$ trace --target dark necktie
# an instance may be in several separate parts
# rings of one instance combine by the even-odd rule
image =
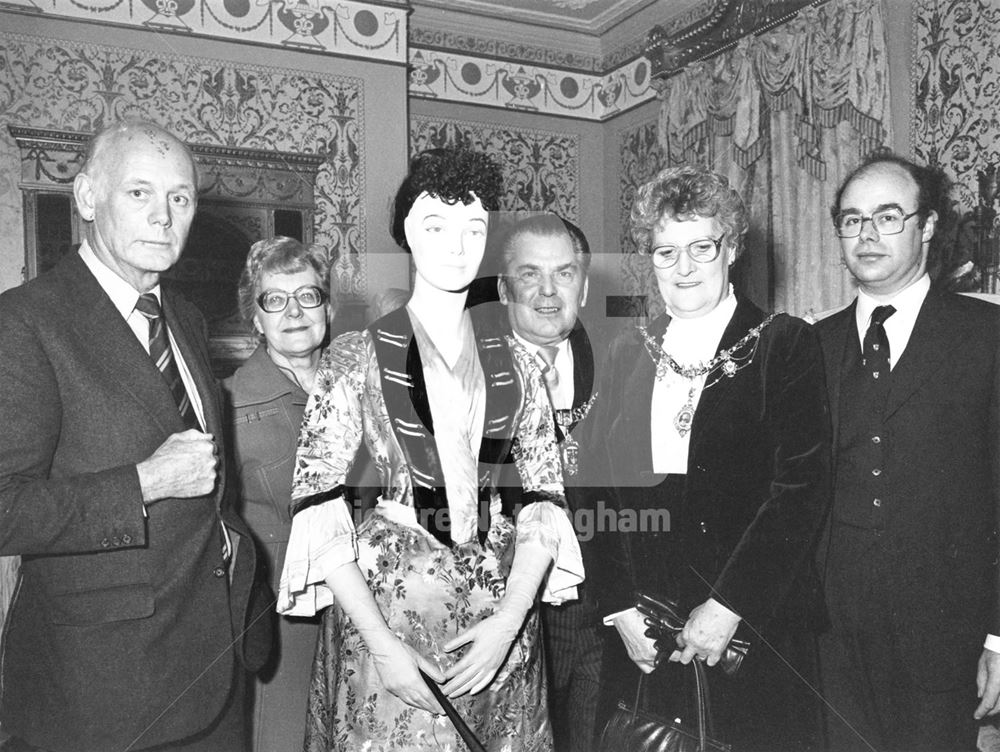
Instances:
[[[199,428],[193,407],[187,394],[171,349],[165,320],[157,297],[151,293],[145,293],[140,296],[134,308],[148,320],[149,328],[149,355],[161,373],[173,396],[186,426],[190,428]]]
[[[876,306],[871,315],[870,322],[863,341],[863,352],[862,365],[874,380],[885,379],[890,370],[890,348],[884,325],[885,321],[895,313],[896,309],[892,305]]]
[[[559,374],[554,364],[558,353],[558,347],[554,346],[543,346],[538,347],[537,356],[541,364],[544,379],[551,398],[553,390],[559,385]]]

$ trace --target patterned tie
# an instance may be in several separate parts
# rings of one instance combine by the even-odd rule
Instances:
[[[559,374],[554,364],[558,353],[558,347],[549,345],[547,346],[539,346],[536,354],[541,366],[541,370],[544,378],[547,389],[551,397],[553,390],[559,385]]]
[[[884,327],[884,322],[897,311],[892,305],[876,306],[872,313],[869,325],[864,338],[862,364],[873,379],[878,380],[880,376],[888,374],[890,370],[890,351],[888,339]]]
[[[164,317],[157,297],[151,293],[145,293],[140,296],[134,308],[148,320],[149,328],[149,356],[160,371],[174,398],[187,428],[198,428],[198,422],[192,405],[187,394],[171,350],[168,333]]]

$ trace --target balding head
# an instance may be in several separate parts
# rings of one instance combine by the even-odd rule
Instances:
[[[177,262],[186,241],[197,205],[197,171],[191,153],[181,141],[158,125],[144,121],[127,121],[110,125],[95,136],[89,147],[86,160],[74,182],[74,194],[80,215],[85,222],[87,243],[99,260],[140,292],[147,292],[158,283],[160,274]]]

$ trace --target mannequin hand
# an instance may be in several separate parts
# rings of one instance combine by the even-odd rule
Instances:
[[[445,673],[447,681],[443,688],[444,693],[452,699],[467,693],[477,694],[491,682],[506,658],[524,620],[524,614],[518,616],[518,610],[509,611],[502,608],[444,645],[444,651],[451,652],[465,645],[470,645],[464,656]]]
[[[391,633],[380,638],[375,645],[369,645],[369,650],[372,656],[381,682],[390,692],[409,705],[437,714],[443,714],[443,710],[420,675],[418,670],[423,670],[426,674],[439,683],[443,682],[445,677],[437,667]]]
[[[693,658],[704,659],[708,666],[714,666],[720,659],[726,647],[734,635],[741,618],[713,598],[709,598],[707,601],[693,609],[686,624],[675,640],[681,649],[670,656],[670,660],[688,664]]]

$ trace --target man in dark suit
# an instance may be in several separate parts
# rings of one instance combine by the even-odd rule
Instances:
[[[541,214],[520,221],[505,234],[502,243],[503,271],[498,277],[499,300],[506,308],[508,321],[515,338],[537,358],[554,408],[563,460],[567,501],[574,516],[585,503],[579,483],[581,463],[579,437],[587,430],[588,418],[598,397],[595,391],[595,363],[593,346],[578,316],[587,299],[590,248],[580,228],[552,214]],[[552,724],[557,751],[575,752],[590,749],[595,731],[601,651],[598,614],[585,584],[579,588],[579,600],[556,606],[544,604],[542,610]],[[589,542],[594,531],[579,531],[585,567],[589,573],[596,567]]]
[[[832,627],[821,641],[822,686],[827,706],[831,749],[975,750],[977,719],[997,711],[1000,683],[1000,648],[992,634],[999,634],[996,532],[1000,474],[1000,319],[997,308],[981,301],[932,290],[926,270],[929,247],[937,225],[943,182],[937,173],[890,154],[868,160],[848,177],[835,198],[833,215],[844,262],[858,283],[858,298],[848,308],[816,324],[824,353],[834,430],[834,504],[819,560]]]
[[[95,136],[73,188],[77,206],[87,230],[84,244],[49,273],[0,295],[0,520],[0,555],[22,555],[21,573],[3,634],[0,722],[8,738],[3,749],[84,752],[149,748],[223,752],[243,750],[243,667],[235,660],[238,652],[255,668],[263,650],[253,650],[253,619],[255,552],[245,527],[226,505],[219,395],[209,364],[202,317],[191,305],[159,284],[160,275],[178,261],[197,206],[197,175],[193,158],[183,143],[151,122],[131,121],[111,125]]]

